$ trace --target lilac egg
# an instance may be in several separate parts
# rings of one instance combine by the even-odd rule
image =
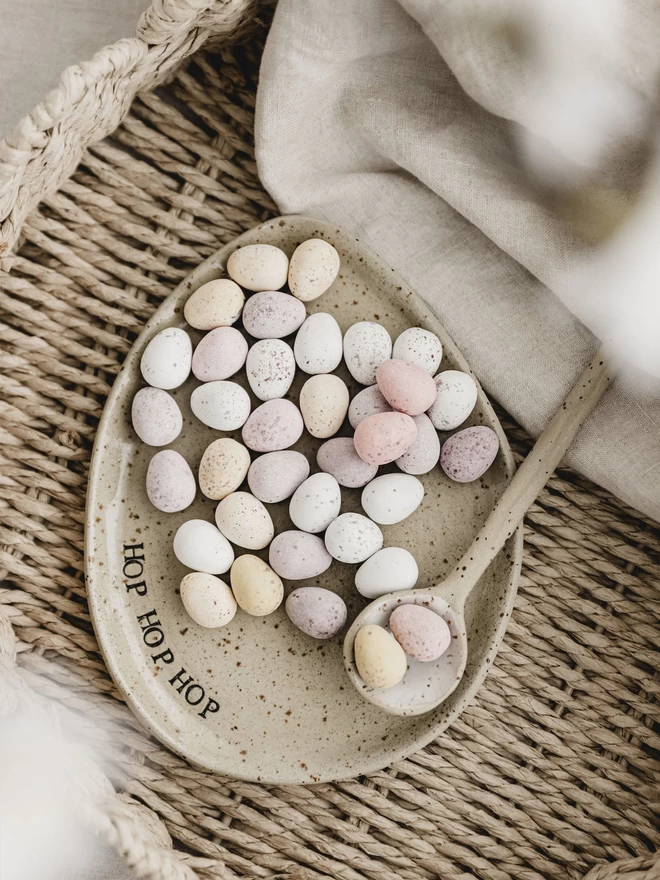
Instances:
[[[365,388],[354,397],[349,405],[348,416],[349,421],[354,430],[357,428],[361,421],[370,416],[393,411],[392,408],[386,401],[377,385],[373,385]]]
[[[306,318],[306,309],[302,302],[289,294],[279,291],[266,291],[255,294],[248,299],[243,310],[243,325],[247,333],[258,339],[283,338],[297,331]]]
[[[421,414],[413,417],[417,428],[417,436],[414,442],[402,456],[396,460],[397,466],[406,473],[415,475],[429,473],[437,464],[440,457],[440,441],[437,433],[432,423],[427,415]]]
[[[374,478],[378,470],[378,466],[364,461],[358,456],[352,437],[338,437],[329,440],[322,444],[317,453],[317,464],[321,470],[334,476],[340,486],[351,488],[359,488],[364,486]]]
[[[435,660],[444,654],[450,646],[452,638],[449,626],[441,616],[429,608],[413,604],[405,604],[397,607],[392,613],[389,620],[389,624],[392,634],[403,649],[406,655],[421,662],[429,662]]]
[[[304,633],[314,638],[321,639],[327,639],[336,635],[343,627],[347,618],[347,608],[342,598],[336,594],[326,589],[315,587],[302,587],[293,591],[286,600],[286,613],[293,624]]]
[[[290,401],[279,398],[267,401],[255,409],[244,424],[242,433],[243,441],[248,448],[258,452],[269,452],[285,449],[296,443],[302,434],[304,426],[302,416],[298,408]]]
[[[281,577],[291,580],[301,580],[316,577],[326,571],[332,563],[332,558],[327,550],[323,539],[316,535],[296,530],[288,530],[277,535],[271,543],[269,550],[269,562],[274,571]]]
[[[496,458],[499,447],[499,440],[495,432],[487,426],[474,426],[462,430],[453,435],[444,443],[440,459],[441,466],[446,475],[455,481],[464,483],[476,480],[486,472]]]
[[[310,468],[308,460],[302,453],[292,450],[284,450],[267,453],[259,457],[252,463],[248,472],[248,483],[251,491],[258,499],[265,503],[277,503],[290,497],[295,491],[309,476]]]
[[[190,467],[182,455],[174,450],[163,450],[153,456],[148,467],[146,479],[146,489],[149,500],[158,510],[167,513],[179,512],[185,509],[193,502],[196,491],[195,479]]]
[[[233,327],[218,327],[205,335],[195,349],[192,360],[192,371],[196,378],[204,382],[208,382],[228,379],[241,369],[245,363],[248,351],[248,345],[242,333]]]

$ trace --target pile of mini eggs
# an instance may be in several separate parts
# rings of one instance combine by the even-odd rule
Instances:
[[[332,314],[318,311],[308,316],[304,303],[318,298],[333,284],[341,265],[336,249],[323,239],[309,239],[298,246],[290,260],[280,248],[260,243],[234,250],[227,263],[227,278],[210,281],[196,290],[185,303],[184,316],[190,327],[207,332],[194,349],[185,329],[167,328],[151,339],[141,358],[141,373],[148,386],[138,390],[132,405],[132,424],[141,441],[154,447],[170,445],[179,435],[184,421],[178,404],[168,392],[184,384],[191,370],[200,383],[191,393],[190,410],[205,425],[221,433],[242,429],[242,443],[224,435],[212,441],[204,452],[197,472],[200,491],[217,502],[215,524],[195,518],[183,523],[174,535],[173,554],[191,571],[180,583],[180,597],[189,616],[202,627],[220,627],[230,623],[238,608],[259,617],[274,612],[285,596],[281,577],[291,581],[320,577],[335,561],[358,566],[354,581],[359,594],[369,599],[416,586],[418,565],[407,548],[385,547],[381,526],[400,522],[415,511],[425,495],[419,476],[439,465],[450,479],[464,483],[477,479],[490,467],[498,451],[498,437],[488,426],[469,427],[451,435],[442,446],[437,432],[457,429],[471,413],[477,400],[477,386],[469,374],[453,370],[440,371],[442,344],[435,334],[418,327],[406,330],[393,342],[382,324],[357,322],[344,335]],[[372,687],[391,687],[403,678],[409,658],[423,662],[435,660],[446,651],[452,638],[444,618],[419,605],[400,605],[392,615],[388,629],[368,625],[358,632],[355,644],[356,665],[365,682]],[[170,448],[155,453],[148,466],[145,489],[152,504],[163,513],[181,512],[193,502],[197,486],[192,470],[181,454]],[[318,586],[295,588],[286,599],[286,614],[297,628],[315,639],[327,639],[341,632],[348,612],[340,595]],[[320,472],[312,474],[308,457],[292,449],[305,430],[323,441],[315,458]],[[267,506],[288,500],[293,529],[276,534]],[[341,512],[341,488],[361,489],[364,514]],[[346,383],[334,373],[343,358],[352,377],[365,388],[351,399]],[[285,398],[298,368],[308,375],[297,404]],[[253,393],[262,403],[253,410],[249,393],[231,378],[244,368]],[[269,550],[269,563],[249,552],[235,557],[234,547],[249,551]],[[379,466],[394,462],[401,472],[377,475]],[[348,417],[353,437],[335,437]],[[293,347],[284,339],[296,333]],[[228,573],[230,585],[217,576]],[[246,479],[249,491],[239,489]]]

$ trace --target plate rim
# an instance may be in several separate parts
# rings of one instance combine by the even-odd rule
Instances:
[[[355,241],[383,271],[391,271],[402,283],[402,291],[415,312],[426,320],[437,322],[451,346],[453,358],[461,369],[471,375],[477,383],[479,405],[493,419],[499,439],[508,479],[512,477],[515,467],[512,451],[500,421],[474,372],[440,320],[398,272],[390,267],[374,250],[348,231],[336,224],[307,215],[291,214],[277,216],[246,231],[218,249],[190,272],[159,305],[154,313],[142,327],[126,356],[107,397],[95,436],[89,468],[85,514],[84,567],[87,600],[95,637],[105,664],[114,684],[136,719],[161,743],[196,767],[243,781],[280,785],[329,783],[375,773],[421,750],[443,733],[462,714],[484,682],[504,638],[515,602],[521,573],[523,552],[523,522],[519,524],[500,554],[510,548],[511,566],[507,583],[503,614],[487,646],[485,655],[470,684],[463,692],[453,709],[425,732],[390,752],[385,763],[378,756],[370,760],[368,755],[347,776],[345,768],[336,768],[314,778],[285,774],[272,778],[241,771],[239,767],[224,769],[200,761],[182,741],[178,741],[161,723],[155,723],[144,711],[122,672],[117,654],[107,650],[101,621],[102,577],[96,580],[88,564],[95,535],[104,531],[104,520],[99,525],[94,519],[98,501],[99,471],[104,440],[116,401],[129,381],[136,361],[156,328],[169,318],[173,303],[186,293],[190,294],[205,282],[196,280],[204,276],[212,263],[214,272],[219,261],[224,267],[230,254],[264,230],[282,221],[312,223],[326,237],[333,231]]]

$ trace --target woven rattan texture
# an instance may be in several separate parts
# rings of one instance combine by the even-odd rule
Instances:
[[[238,234],[276,211],[258,181],[251,142],[260,36],[249,45],[198,56],[167,87],[138,96],[126,121],[105,141],[88,149],[72,177],[28,215],[12,270],[0,278],[0,575],[7,574],[7,588],[0,590],[0,671],[10,672],[13,649],[18,649],[18,681],[88,719],[92,747],[96,721],[112,734],[110,777],[124,793],[120,803],[157,812],[174,840],[180,872],[155,861],[110,813],[106,834],[144,876],[217,878],[289,876],[379,880],[476,877],[492,880],[589,877],[595,880],[651,880],[660,876],[653,854],[660,841],[660,738],[658,734],[658,644],[660,640],[660,528],[569,471],[558,471],[527,516],[525,561],[516,610],[496,663],[475,703],[446,734],[422,752],[373,777],[309,787],[266,787],[222,779],[192,768],[145,735],[121,701],[104,667],[89,621],[83,575],[83,524],[87,473],[95,430],[107,393],[132,340],[159,303],[195,265]],[[506,422],[518,457],[530,446],[518,429]],[[11,710],[11,698],[0,687],[0,715]],[[2,626],[3,618],[11,621],[17,640]]]

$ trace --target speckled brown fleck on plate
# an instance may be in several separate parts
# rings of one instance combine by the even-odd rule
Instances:
[[[89,599],[96,633],[112,676],[134,712],[158,739],[199,766],[231,776],[264,782],[301,783],[333,780],[372,772],[418,749],[436,737],[457,716],[481,684],[501,640],[514,599],[521,564],[522,532],[519,528],[472,594],[467,611],[470,656],[464,680],[447,702],[430,714],[395,718],[361,699],[344,671],[341,636],[327,642],[315,642],[293,628],[282,608],[267,618],[251,618],[240,611],[228,627],[217,630],[201,629],[188,618],[178,596],[178,584],[186,571],[172,555],[172,537],[181,523],[193,517],[213,521],[214,503],[198,494],[192,506],[180,514],[162,514],[149,505],[144,488],[147,465],[154,449],[139,443],[130,425],[131,398],[142,385],[138,361],[148,341],[163,328],[181,325],[184,300],[201,284],[223,275],[227,257],[237,247],[258,242],[278,245],[290,255],[298,243],[310,237],[326,238],[339,250],[342,270],[329,292],[307,306],[308,311],[329,311],[345,330],[357,320],[377,320],[386,326],[393,338],[409,326],[424,326],[440,336],[445,350],[442,368],[470,369],[437,320],[400,277],[358,241],[329,224],[302,217],[277,218],[242,236],[200,265],[160,307],[136,341],[113,387],[98,432],[91,469],[86,532],[86,562]],[[482,392],[469,424],[487,424],[499,433],[502,448],[490,471],[475,484],[451,483],[438,468],[422,477],[426,493],[422,505],[407,521],[383,528],[386,545],[410,548],[420,567],[419,587],[440,581],[474,537],[513,470],[511,453],[500,424]],[[173,444],[196,470],[205,447],[220,434],[194,419],[187,402],[197,382],[193,377],[173,393],[184,414],[184,432]],[[342,594],[349,608],[349,621],[365,602],[352,585],[356,567],[335,562],[322,577],[285,586],[321,585]],[[286,503],[269,506],[278,531],[291,527]],[[342,490],[342,511],[359,510],[359,490]],[[314,463],[319,441],[305,435],[297,445]],[[288,396],[296,402],[304,377],[299,374]],[[354,395],[358,389],[343,365],[339,371]],[[244,370],[236,379],[248,388]]]

